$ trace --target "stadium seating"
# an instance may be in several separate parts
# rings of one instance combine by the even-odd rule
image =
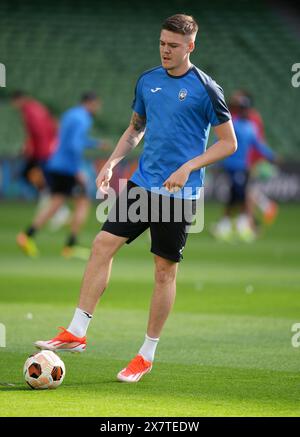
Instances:
[[[275,12],[263,1],[245,1],[233,2],[216,0],[210,4],[188,0],[168,2],[147,1],[141,2],[82,1],[45,2],[12,0],[0,3],[0,61],[6,65],[7,75],[7,92],[21,88],[47,103],[57,116],[69,106],[75,104],[80,93],[87,89],[96,89],[103,98],[103,113],[97,116],[95,132],[106,137],[117,138],[129,121],[135,82],[141,72],[159,64],[158,39],[161,21],[167,16],[177,12],[192,13],[199,22],[200,28],[197,41],[197,49],[192,58],[193,62],[221,83],[227,97],[237,88],[246,88],[253,94],[256,106],[261,112],[265,121],[268,143],[283,155],[290,156],[300,145],[298,126],[293,122],[297,109],[299,92],[291,86],[291,67],[300,57],[299,40]],[[4,89],[0,93],[0,155],[13,155],[19,150],[22,134],[17,114],[1,102]]]

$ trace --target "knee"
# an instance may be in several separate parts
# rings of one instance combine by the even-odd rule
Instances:
[[[175,281],[176,277],[176,267],[173,265],[170,266],[162,264],[163,265],[158,264],[160,265],[156,265],[155,274],[155,282],[158,284],[162,285],[166,285],[171,283]]]
[[[92,256],[95,256],[102,259],[109,260],[112,256],[112,252],[110,243],[108,238],[100,232],[95,238],[92,245]]]

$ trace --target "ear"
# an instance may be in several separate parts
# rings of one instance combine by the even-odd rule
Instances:
[[[191,40],[192,41],[189,41],[188,49],[189,53],[193,52],[195,48],[195,42]]]

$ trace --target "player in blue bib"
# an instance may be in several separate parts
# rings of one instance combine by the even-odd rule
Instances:
[[[161,65],[143,73],[137,81],[131,122],[121,137],[113,153],[98,175],[97,187],[107,193],[114,168],[144,137],[144,148],[139,160],[138,168],[119,196],[100,232],[96,237],[83,280],[78,307],[68,328],[51,340],[35,342],[37,347],[55,350],[84,351],[86,347],[86,333],[95,308],[109,281],[113,256],[125,243],[129,243],[150,227],[151,239],[151,251],[154,255],[155,271],[155,283],[145,340],[137,355],[117,375],[118,380],[125,382],[137,382],[147,373],[151,371],[156,348],[163,328],[174,302],[176,291],[176,278],[178,263],[181,259],[187,236],[187,228],[193,219],[184,215],[180,221],[176,220],[176,211],[189,205],[192,212],[204,180],[204,167],[233,154],[237,146],[229,111],[225,103],[222,89],[207,75],[190,62],[190,54],[194,49],[198,25],[192,16],[177,14],[167,19],[163,24],[160,36],[160,47]],[[218,140],[206,151],[206,145],[211,125]],[[169,219],[165,220],[158,205],[165,204],[167,199],[169,207]],[[149,211],[146,218],[134,220],[131,213],[138,209],[142,212]],[[125,207],[128,219],[123,220]],[[135,208],[138,200],[140,208]]]
[[[98,111],[100,104],[100,100],[94,92],[87,92],[82,95],[80,105],[69,109],[63,114],[60,125],[58,143],[56,150],[46,164],[46,168],[50,193],[50,198],[45,207],[38,211],[31,224],[25,231],[18,234],[17,239],[18,246],[28,255],[35,256],[39,253],[34,239],[36,235],[54,215],[58,209],[65,205],[68,198],[71,197],[74,201],[74,211],[71,218],[70,225],[70,232],[66,240],[65,245],[62,251],[62,255],[67,258],[76,257],[87,259],[90,251],[88,249],[78,246],[78,236],[79,232],[87,218],[90,207],[90,200],[87,194],[87,189],[83,179],[80,173],[84,160],[84,152],[86,148],[91,148],[102,145],[100,141],[92,138],[88,134],[93,122],[93,115]]]

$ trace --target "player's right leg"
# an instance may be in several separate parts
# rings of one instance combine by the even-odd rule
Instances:
[[[88,216],[89,211],[91,202],[87,195],[81,195],[74,198],[75,209],[72,216],[70,225],[71,229],[70,234],[67,239],[64,247],[62,251],[62,255],[66,258],[77,258],[85,260],[89,258],[90,253],[90,249],[85,247],[78,246],[78,235],[82,227],[86,221]]]
[[[136,200],[127,198],[130,188],[137,186],[129,181],[127,185],[120,194],[116,201],[115,205],[111,209],[108,217],[101,231],[95,239],[92,248],[90,257],[84,274],[78,306],[75,311],[74,316],[68,328],[52,339],[47,341],[39,341],[34,344],[39,348],[57,350],[80,351],[85,350],[86,340],[85,336],[91,319],[98,301],[105,289],[108,283],[110,275],[113,257],[114,255],[125,242],[129,243],[133,240],[150,226],[143,222],[137,223],[129,220],[125,221],[120,221],[121,213],[121,209],[124,208],[124,213],[128,212],[129,205]]]
[[[45,208],[38,212],[29,228],[17,235],[17,243],[21,250],[29,256],[35,257],[38,253],[38,250],[34,240],[35,235],[47,222],[57,211],[64,203],[71,189],[75,179],[71,176],[62,175],[54,173],[49,173],[49,184],[51,195],[50,199]]]
[[[40,340],[35,343],[36,348],[61,351],[78,352],[83,352],[86,347],[86,332],[96,306],[108,283],[112,266],[113,256],[126,241],[128,237],[121,237],[102,230],[96,237],[93,243],[91,254],[84,275],[80,294],[79,303],[68,329],[64,329],[55,337],[49,340]]]
[[[19,233],[16,238],[16,241],[21,250],[27,255],[33,257],[38,256],[38,249],[34,240],[34,237],[36,233],[55,213],[62,205],[65,201],[65,197],[61,195],[53,195],[50,200],[49,204],[44,209],[39,212],[33,221],[32,225],[28,227],[28,229],[24,231]]]

